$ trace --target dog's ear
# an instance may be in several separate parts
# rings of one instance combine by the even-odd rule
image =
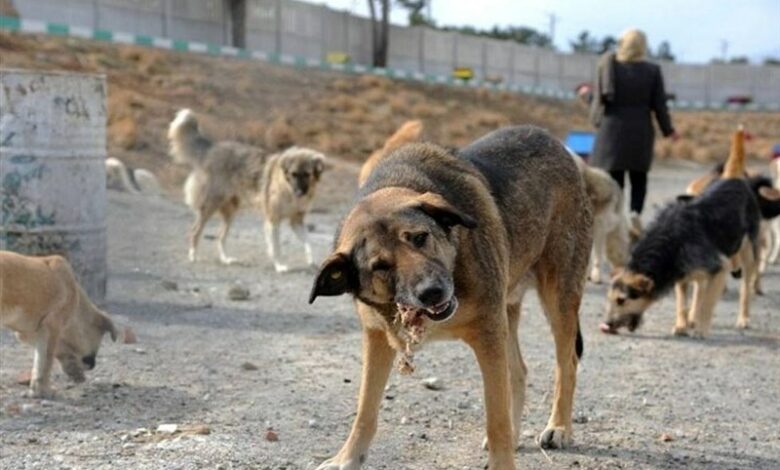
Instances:
[[[765,186],[761,186],[758,191],[760,196],[770,201],[780,201],[780,190],[778,189]]]
[[[107,314],[101,311],[98,311],[98,324],[100,331],[104,333],[108,332],[110,335],[113,342],[116,342],[118,335],[118,331],[115,326],[113,322]]]
[[[309,298],[309,304],[313,303],[317,296],[335,296],[357,291],[358,281],[357,270],[349,256],[343,253],[334,253],[323,262],[315,279]]]
[[[452,206],[444,197],[436,193],[428,192],[418,197],[416,200],[417,207],[426,214],[432,218],[440,225],[447,229],[456,225],[460,225],[472,229],[477,227],[477,222],[474,218]]]
[[[649,294],[653,291],[654,287],[654,281],[646,275],[642,274],[635,273],[631,273],[629,278],[626,283],[627,287],[633,289],[641,295],[645,295]]]
[[[317,154],[313,157],[314,165],[314,174],[318,179],[324,171],[330,169],[330,165],[329,165],[325,156],[321,154]]]

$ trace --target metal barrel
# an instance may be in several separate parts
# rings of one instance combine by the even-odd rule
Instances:
[[[104,76],[83,74],[7,69],[0,70],[0,249],[31,255],[62,254],[69,260],[82,286],[94,301],[100,302],[105,299],[107,276],[106,193],[106,84]]]

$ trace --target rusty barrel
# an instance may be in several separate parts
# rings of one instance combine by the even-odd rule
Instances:
[[[83,287],[94,301],[100,302],[105,298],[107,275],[106,189],[106,83],[103,75],[0,69],[0,249],[33,255],[62,254],[69,259]]]

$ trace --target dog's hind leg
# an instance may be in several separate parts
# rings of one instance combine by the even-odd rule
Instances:
[[[196,219],[190,230],[190,237],[189,260],[194,263],[197,259],[197,249],[200,238],[207,222],[217,209],[213,207],[205,206],[196,211]]]
[[[268,256],[273,262],[276,272],[279,273],[287,272],[289,269],[287,265],[283,264],[279,261],[280,250],[279,235],[280,224],[266,219],[264,223],[264,229]]]
[[[749,313],[750,299],[754,285],[754,278],[758,275],[757,270],[757,263],[754,255],[755,251],[752,242],[746,237],[739,252],[739,256],[743,269],[743,276],[741,280],[739,304],[739,315],[736,324],[736,328],[745,329],[749,327]]]
[[[239,206],[239,202],[235,197],[221,207],[219,211],[222,218],[222,225],[218,237],[218,250],[220,261],[224,264],[233,264],[237,259],[227,256],[225,249],[226,239]]]
[[[381,330],[363,328],[363,363],[357,413],[349,436],[337,455],[318,466],[316,470],[356,470],[360,468],[366,457],[369,446],[377,428],[379,410],[382,402],[385,386],[391,370],[395,356],[395,351],[388,342],[386,333]],[[359,309],[368,307],[359,304]]]
[[[38,398],[47,397],[51,395],[50,380],[52,366],[54,361],[55,353],[58,337],[58,331],[53,331],[49,328],[41,328],[35,342],[35,349],[32,373],[31,372],[30,391],[32,396]]]
[[[676,306],[676,321],[672,331],[672,334],[676,336],[687,336],[689,324],[690,323],[688,317],[687,304],[688,282],[682,281],[675,284]]]
[[[769,262],[775,265],[780,255],[780,217],[776,217],[771,223],[771,231],[772,247],[771,251],[769,255]]]
[[[315,266],[313,258],[312,248],[308,239],[308,233],[304,223],[304,213],[297,213],[290,219],[291,228],[299,240],[304,246],[306,261],[309,266]]]

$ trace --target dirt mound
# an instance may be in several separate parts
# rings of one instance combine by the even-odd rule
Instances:
[[[459,146],[502,125],[528,123],[545,127],[561,138],[571,129],[589,129],[584,105],[516,94],[397,81],[375,76],[352,76],[310,69],[302,70],[259,62],[107,44],[93,41],[0,33],[0,50],[4,66],[106,73],[109,85],[108,153],[135,167],[145,167],[157,173],[166,188],[179,187],[188,170],[170,163],[164,131],[178,108],[190,107],[200,116],[206,132],[217,139],[234,139],[276,150],[294,144],[310,146],[340,158],[360,163],[402,123],[409,119],[421,119],[425,125],[424,138],[447,146]],[[723,160],[728,152],[730,132],[742,122],[754,137],[748,144],[748,156],[766,158],[773,142],[780,142],[780,113],[676,112],[673,117],[682,139],[678,142],[659,141],[657,152],[661,158],[681,158],[708,161]]]

